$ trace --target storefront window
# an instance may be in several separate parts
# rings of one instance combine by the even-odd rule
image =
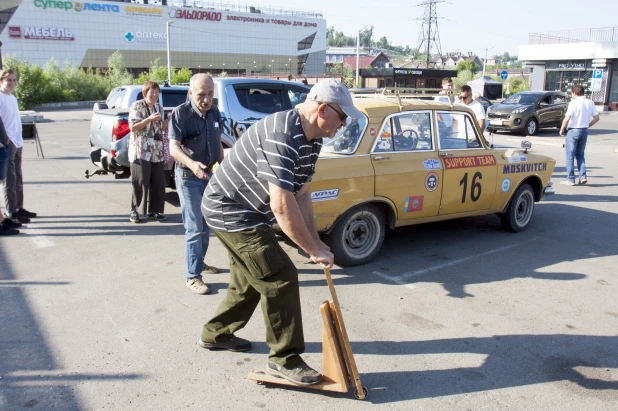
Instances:
[[[592,74],[592,70],[584,70],[582,71],[547,71],[545,90],[552,91],[560,91],[570,93],[573,85],[580,84],[584,89],[584,94],[586,95],[590,94],[589,88],[590,84],[590,79]]]
[[[610,86],[609,98],[608,101],[611,102],[618,102],[618,70],[613,70],[612,73],[612,78]]]

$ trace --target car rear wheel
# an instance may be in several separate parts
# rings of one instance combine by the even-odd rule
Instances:
[[[536,119],[535,118],[531,118],[526,124],[525,132],[527,136],[528,135],[532,136],[536,134],[538,130],[538,123]]]
[[[524,184],[520,186],[511,199],[506,212],[500,215],[502,225],[505,230],[513,232],[520,232],[525,230],[528,226],[531,220],[534,208],[534,193],[530,185]]]
[[[336,224],[332,232],[326,236],[325,241],[330,247],[335,257],[335,263],[341,266],[353,266],[367,263],[375,257],[381,248],[384,239],[385,231],[385,217],[383,211],[375,205],[367,204],[353,209],[347,212]]]

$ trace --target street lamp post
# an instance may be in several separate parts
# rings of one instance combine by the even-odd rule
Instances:
[[[198,65],[198,73],[201,73],[201,67],[202,66]]]
[[[291,62],[291,58],[287,59],[289,60],[289,73],[291,76],[291,66],[292,68]]]
[[[273,58],[272,62],[271,77],[275,76],[274,75],[274,60]]]
[[[240,64],[241,63],[237,62],[237,77],[239,77]]]
[[[223,68],[222,72],[225,72],[225,63],[222,64]]]
[[[483,63],[483,70],[482,74],[483,78],[485,76],[487,61],[488,50],[493,49],[493,47],[492,47],[487,48],[486,46],[485,51],[485,59]]]
[[[174,23],[173,22],[172,20],[168,20],[166,23],[167,46],[167,58],[168,78],[168,84],[171,85],[171,71],[170,50],[170,25]]]

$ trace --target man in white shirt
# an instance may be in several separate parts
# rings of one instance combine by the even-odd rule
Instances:
[[[466,85],[461,87],[460,92],[458,98],[460,102],[468,106],[474,113],[481,130],[482,132],[485,128],[485,111],[483,105],[479,102],[474,100],[472,96],[472,91],[470,86]]]
[[[587,178],[584,153],[587,141],[588,133],[588,128],[592,126],[599,121],[599,114],[593,102],[585,97],[583,91],[583,87],[579,85],[574,85],[571,89],[574,99],[570,102],[560,130],[560,135],[564,136],[568,124],[568,130],[565,141],[567,179],[560,182],[562,184],[573,186],[575,185],[574,165],[574,159],[577,159],[577,164],[580,184],[587,184]]]
[[[9,139],[8,144],[10,152],[9,163],[5,183],[4,182],[5,194],[6,212],[5,217],[10,218],[13,222],[24,223],[29,223],[31,219],[38,215],[23,208],[23,192],[22,159],[23,144],[22,127],[17,99],[12,94],[17,85],[17,80],[15,70],[11,69],[0,70],[0,117],[4,124]]]

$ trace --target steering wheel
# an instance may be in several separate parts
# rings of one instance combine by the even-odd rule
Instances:
[[[418,135],[413,129],[408,129],[403,131],[395,136],[395,141],[397,145],[397,149],[405,150],[414,149],[417,147],[418,141]]]

